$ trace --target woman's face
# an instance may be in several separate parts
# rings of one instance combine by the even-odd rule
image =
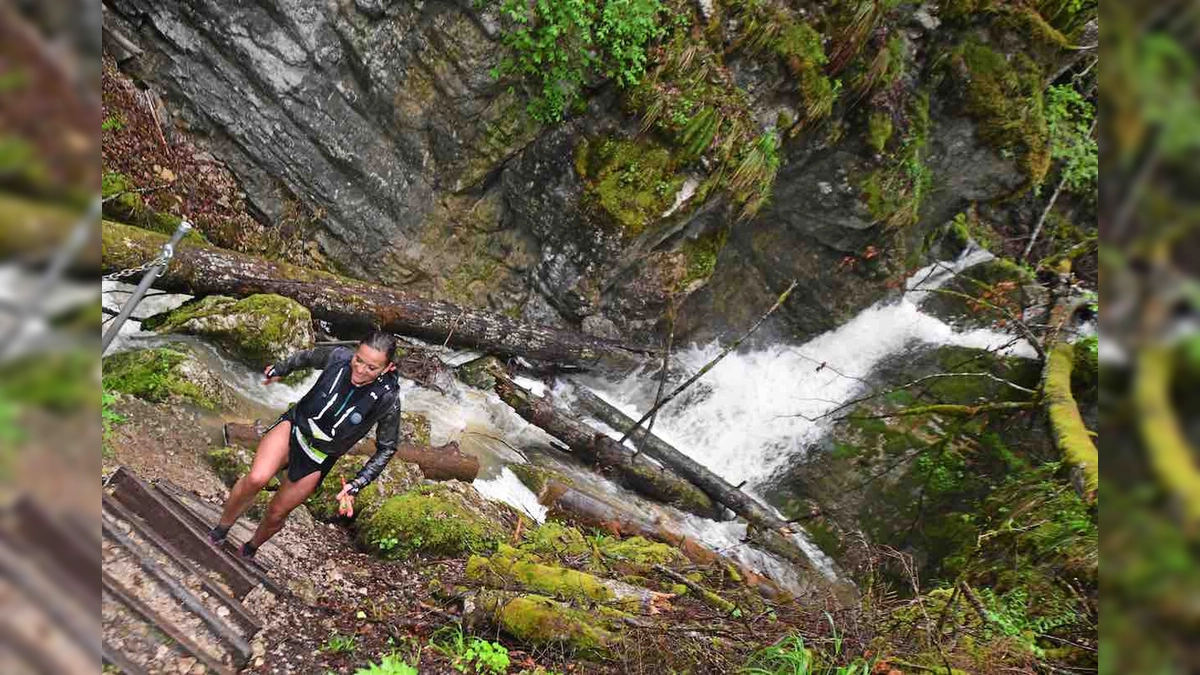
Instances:
[[[369,383],[383,373],[387,372],[394,366],[388,361],[386,353],[361,343],[357,348],[351,360],[351,383],[356,386],[361,386]]]

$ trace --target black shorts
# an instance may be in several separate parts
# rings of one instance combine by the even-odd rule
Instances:
[[[289,449],[287,466],[287,476],[290,482],[295,482],[319,470],[321,474],[319,484],[323,482],[328,474],[332,469],[339,456],[330,455],[322,462],[317,462],[304,451],[296,437],[297,427],[294,416],[294,407],[279,417],[267,430],[267,433],[281,422],[288,421],[291,427],[289,434]]]

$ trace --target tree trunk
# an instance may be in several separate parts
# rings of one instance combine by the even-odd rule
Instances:
[[[494,389],[501,399],[524,418],[566,444],[575,456],[584,462],[613,472],[619,483],[640,494],[706,518],[712,518],[719,512],[711,499],[694,485],[619,444],[614,440],[556,409],[549,400],[534,396],[503,374],[493,372],[496,382]]]
[[[223,294],[241,297],[264,292],[290,297],[308,308],[314,317],[349,329],[366,330],[371,326],[437,343],[445,342],[506,357],[523,356],[532,360],[624,371],[640,364],[644,356],[654,351],[572,331],[523,323],[501,314],[459,307],[450,303],[419,298],[412,294],[348,278],[208,246],[185,243],[177,249],[173,260],[156,283],[157,288],[196,295]],[[140,264],[155,257],[168,238],[160,234],[111,222],[103,223],[102,267],[106,273]]]
[[[752,497],[657,437],[639,428],[630,435],[641,452],[657,460],[696,486],[715,502],[723,504],[742,517],[755,528],[753,535],[768,550],[789,560],[807,570],[812,570],[812,562],[793,540],[789,525]],[[598,419],[621,431],[632,428],[636,421],[588,390],[580,387],[575,389],[581,406]]]
[[[418,465],[426,479],[433,480],[458,480],[471,483],[477,476],[479,471],[479,460],[474,456],[461,452],[457,442],[452,441],[441,446],[432,447],[408,443],[399,443],[394,459]],[[252,449],[256,448],[263,431],[257,424],[226,423],[225,428],[226,443]],[[376,449],[375,440],[367,438],[355,445],[348,454],[367,455],[373,454]]]

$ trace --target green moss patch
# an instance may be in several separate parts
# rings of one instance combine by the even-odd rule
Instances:
[[[400,559],[417,552],[438,556],[458,556],[491,553],[507,534],[500,524],[484,517],[464,501],[461,495],[439,484],[422,488],[389,498],[359,522],[358,541],[364,549],[388,559]]]
[[[215,409],[218,403],[197,385],[185,379],[178,373],[178,368],[189,356],[185,353],[168,348],[157,348],[122,352],[103,359],[103,389],[125,393],[156,403],[164,402],[174,396],[184,398],[206,408]]]
[[[966,40],[951,53],[952,68],[961,82],[967,111],[977,120],[979,137],[1001,152],[1014,155],[1031,185],[1041,185],[1050,166],[1049,137],[1042,96],[1044,76],[1043,69],[1027,55],[1018,53],[1009,57],[978,41]]]
[[[605,212],[631,235],[637,235],[670,208],[679,189],[684,181],[684,176],[677,173],[675,161],[669,149],[652,141],[605,138],[582,141],[576,148],[576,167],[581,176],[588,180],[587,196],[592,204]]]

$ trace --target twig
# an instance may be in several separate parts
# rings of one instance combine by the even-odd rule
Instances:
[[[140,188],[131,188],[120,191],[103,198],[101,203],[104,204],[126,194],[143,194],[170,187],[169,183],[165,184],[162,184]]]
[[[632,432],[636,430],[648,419],[685,389],[698,380],[730,353],[738,348],[742,342],[755,332],[767,318],[771,316],[785,301],[797,285],[797,281],[793,280],[789,286],[778,298],[774,304],[748,331],[727,347],[715,358],[706,364],[694,375],[674,390],[653,407],[626,432],[617,443],[622,445]]]
[[[979,372],[981,373],[940,373],[928,375],[891,389],[874,393],[847,401],[839,405],[835,408],[813,419],[818,420],[831,416],[848,407],[876,398],[910,388],[927,381],[935,379],[953,377],[984,377],[1029,394],[1037,394],[1036,390],[1030,389],[999,377],[993,374]]]
[[[669,326],[668,338],[662,365],[662,370],[656,395],[653,408],[657,409],[659,401],[661,400],[664,388],[667,380],[669,360],[673,344],[675,320],[675,313],[673,301],[668,310]],[[646,435],[651,436],[653,426],[656,420],[656,412],[650,419],[646,428]]]
[[[891,413],[876,415],[850,415],[838,418],[839,421],[847,420],[886,419],[896,417],[903,417],[927,414],[944,414],[968,417],[973,417],[982,413],[1005,410],[1028,409],[1034,407],[1035,401],[1019,401],[1015,402],[1002,402],[972,406],[956,404],[934,404],[909,408]]]

